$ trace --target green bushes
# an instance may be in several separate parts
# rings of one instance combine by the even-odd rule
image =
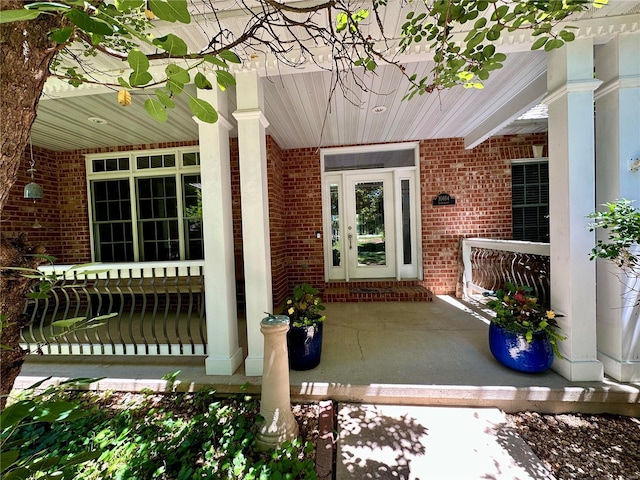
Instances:
[[[312,443],[303,444],[301,439],[284,444],[277,452],[262,453],[256,450],[253,429],[259,410],[258,401],[251,397],[220,398],[212,391],[202,391],[195,393],[181,393],[136,395],[116,393],[117,398],[110,398],[92,393],[67,393],[58,391],[45,398],[35,398],[37,402],[66,402],[78,404],[84,415],[67,422],[45,423],[39,421],[24,423],[13,432],[13,441],[20,444],[20,458],[45,458],[64,459],[79,452],[92,452],[91,458],[81,463],[50,465],[49,471],[59,471],[62,475],[55,478],[92,479],[162,480],[213,479],[316,479]]]

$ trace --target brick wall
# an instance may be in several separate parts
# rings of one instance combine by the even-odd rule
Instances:
[[[437,294],[454,294],[462,274],[459,264],[460,240],[465,237],[483,237],[509,240],[512,236],[511,225],[511,180],[510,159],[532,157],[532,144],[546,144],[546,134],[493,137],[472,150],[464,150],[464,142],[461,138],[428,140],[420,142],[420,177],[422,200],[422,237],[424,286]],[[457,202],[452,206],[432,206],[432,199],[442,192],[449,193]]]
[[[77,264],[91,261],[90,230],[88,219],[89,205],[87,190],[85,155],[92,154],[198,145],[197,142],[178,142],[173,143],[147,144],[123,146],[116,148],[104,148],[62,152],[58,152],[34,148],[34,157],[36,161],[36,181],[44,188],[44,199],[36,201],[35,210],[33,203],[23,198],[24,187],[30,180],[26,172],[29,167],[28,149],[25,155],[17,182],[12,188],[9,200],[3,212],[2,228],[4,233],[14,235],[23,231],[27,233],[29,241],[46,246],[47,253],[56,257],[58,264]],[[31,229],[36,217],[41,225],[42,229]]]
[[[286,212],[285,216],[286,232],[286,258],[289,289],[292,290],[294,285],[308,283],[316,287],[323,288],[324,281],[323,240],[316,238],[316,231],[322,231],[322,198],[321,185],[320,154],[316,148],[284,150],[284,187]]]
[[[546,134],[495,137],[472,150],[465,150],[463,138],[427,140],[420,142],[420,175],[422,210],[423,285],[437,294],[455,293],[460,271],[458,266],[460,240],[464,237],[487,237],[505,239],[511,238],[511,182],[510,159],[532,157],[531,144],[546,144]],[[287,240],[287,258],[289,286],[305,282],[321,288],[324,284],[323,241],[315,237],[315,231],[322,231],[322,215],[320,173],[320,155],[317,149],[297,149],[284,151]],[[432,199],[442,192],[450,193],[456,200],[456,206],[432,206]]]
[[[29,242],[35,245],[42,245],[46,247],[46,253],[60,259],[63,255],[64,250],[62,246],[59,226],[60,212],[60,195],[57,171],[58,163],[55,152],[34,147],[33,154],[36,169],[34,181],[43,188],[43,198],[36,201],[23,198],[25,185],[32,181],[27,171],[30,167],[30,150],[28,146],[18,172],[18,178],[12,188],[6,205],[1,214],[2,221],[1,225],[2,233],[12,238],[20,233],[25,233]],[[36,219],[41,228],[33,228]]]
[[[267,164],[270,234],[273,301],[275,307],[281,303],[289,293],[287,278],[287,246],[285,214],[286,193],[283,180],[285,171],[282,151],[273,138],[267,136]]]
[[[422,201],[422,238],[424,285],[436,294],[455,293],[460,276],[459,261],[460,238],[467,237],[511,238],[511,184],[510,159],[532,157],[531,144],[546,144],[546,134],[494,137],[472,150],[465,150],[462,138],[425,140],[420,143],[420,178]],[[308,283],[321,288],[324,284],[323,240],[316,238],[316,231],[322,231],[322,208],[320,155],[317,149],[297,149],[282,151],[272,138],[267,138],[267,149],[274,304],[278,305],[296,284]],[[37,165],[36,180],[44,188],[45,198],[37,202],[35,211],[31,202],[22,198],[23,187],[29,180],[27,174],[28,156],[24,160],[19,177],[3,214],[2,229],[9,234],[27,230],[30,241],[44,244],[60,263],[78,263],[90,261],[87,187],[84,155],[114,151],[109,148],[58,153],[34,148]],[[236,259],[242,255],[241,210],[237,139],[230,139],[234,234]],[[125,151],[198,145],[196,141],[165,144],[125,146],[114,150]],[[456,206],[432,206],[432,199],[444,191],[456,199]],[[30,228],[36,218],[44,226],[37,231]]]
[[[241,209],[240,183],[239,164],[239,150],[237,138],[230,138],[230,169],[231,181],[232,203],[233,232],[234,242],[234,252],[236,259],[241,261],[243,253],[242,248],[242,232]]]

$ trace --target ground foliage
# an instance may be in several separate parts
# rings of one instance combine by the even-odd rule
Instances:
[[[76,465],[52,465],[50,471],[61,470],[63,478],[74,479],[181,480],[202,478],[209,479],[315,479],[315,439],[317,435],[317,405],[294,406],[293,410],[300,427],[300,438],[283,445],[279,450],[265,453],[258,451],[255,445],[255,425],[259,418],[259,402],[256,397],[240,395],[221,397],[212,390],[204,390],[194,393],[57,392],[42,401],[66,401],[79,402],[87,415],[70,422],[44,423],[25,423],[13,435],[21,442],[20,455],[35,459],[54,456],[61,458],[81,452],[99,452],[98,458]]]
[[[640,419],[629,417],[610,415],[566,414],[547,415],[530,412],[507,415],[509,424],[526,441],[537,456],[558,480],[584,480],[588,479],[613,480],[627,480],[640,479]]]

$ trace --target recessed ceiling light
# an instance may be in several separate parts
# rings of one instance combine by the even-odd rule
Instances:
[[[107,120],[97,117],[89,117],[88,120],[89,122],[100,125],[103,125],[108,123]]]
[[[387,109],[387,107],[382,105],[377,106],[373,107],[371,111],[374,113],[382,113],[386,111]]]

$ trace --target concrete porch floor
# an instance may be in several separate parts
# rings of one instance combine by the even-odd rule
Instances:
[[[487,339],[488,321],[474,309],[451,297],[439,296],[433,302],[339,303],[327,304],[322,360],[317,368],[307,371],[290,371],[292,401],[303,401],[329,399],[345,402],[441,406],[496,407],[506,411],[534,410],[544,412],[576,411],[621,413],[628,415],[640,415],[640,383],[625,384],[608,380],[601,382],[570,382],[552,371],[533,375],[512,371],[498,364],[489,351]],[[16,384],[16,388],[24,388],[45,377],[60,379],[83,377],[105,377],[97,387],[103,389],[138,390],[144,388],[163,390],[168,388],[162,376],[180,369],[178,390],[192,390],[205,386],[214,386],[219,393],[239,392],[243,384],[249,392],[259,392],[261,377],[245,377],[243,365],[231,376],[209,376],[205,374],[204,357],[33,356],[28,359]],[[246,353],[246,340],[241,332],[241,344]]]

